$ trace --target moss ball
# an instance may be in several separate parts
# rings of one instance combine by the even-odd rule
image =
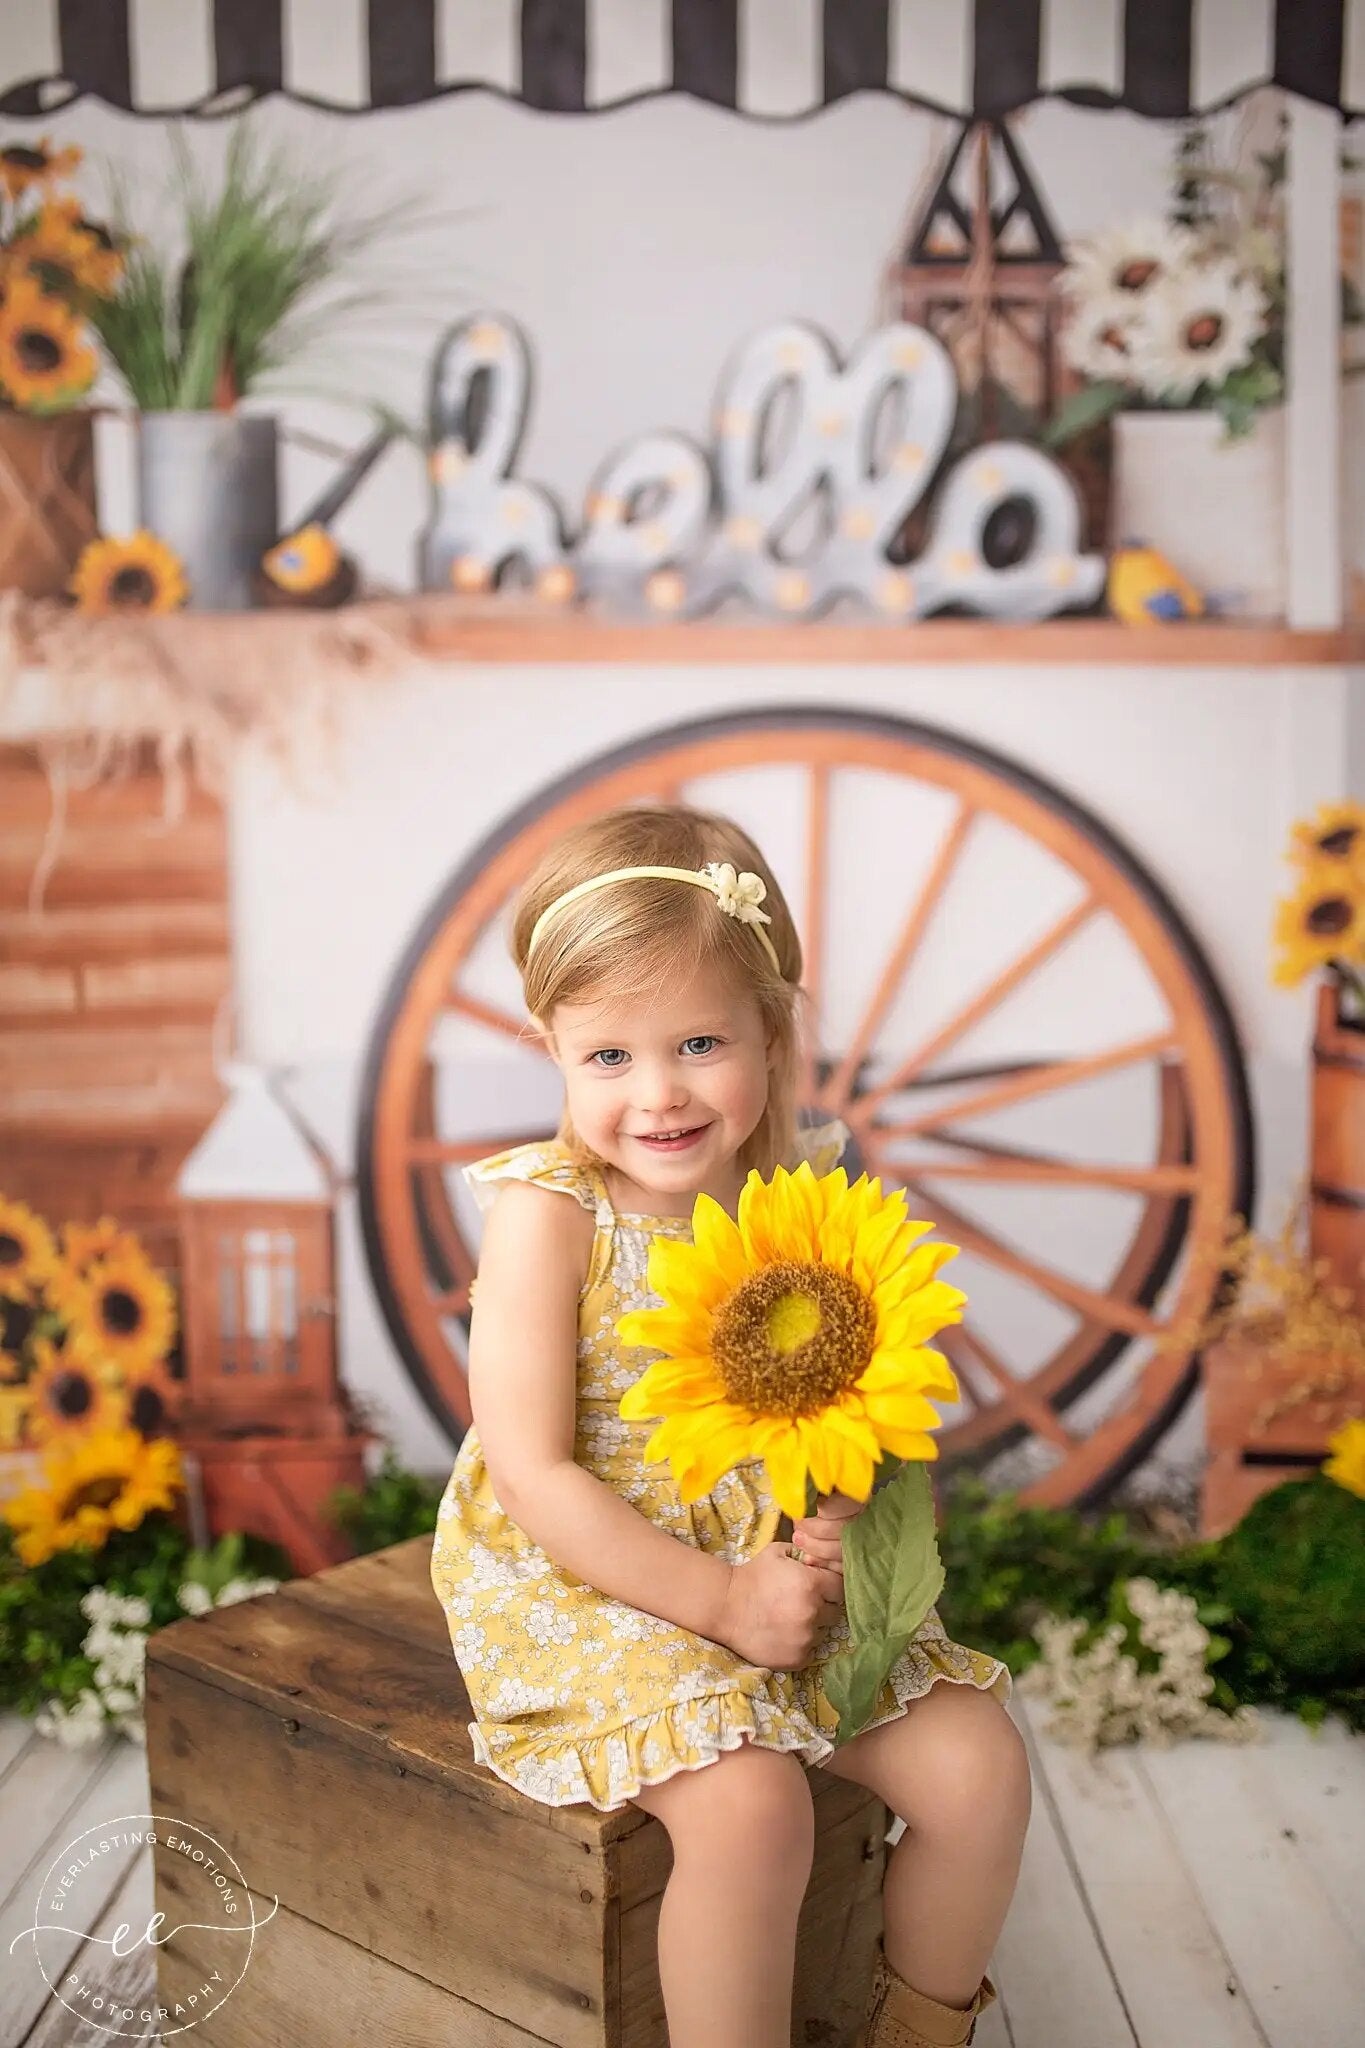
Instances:
[[[1219,1573],[1224,1597],[1260,1647],[1301,1678],[1357,1685],[1365,1676],[1365,1499],[1318,1472],[1305,1479],[1286,1482],[1258,1498],[1222,1542]]]

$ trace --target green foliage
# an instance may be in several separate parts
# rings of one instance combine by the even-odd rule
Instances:
[[[1343,1655],[1334,1670],[1321,1674],[1303,1669],[1298,1642],[1264,1616],[1274,1607],[1286,1618],[1306,1599],[1313,1611],[1354,1609],[1357,1644],[1361,1622],[1365,1547],[1359,1539],[1365,1503],[1328,1479],[1311,1482],[1340,1499],[1320,1502],[1320,1530],[1311,1537],[1281,1500],[1304,1486],[1295,1480],[1266,1494],[1238,1527],[1217,1541],[1156,1542],[1123,1510],[1097,1514],[1024,1505],[1012,1494],[993,1495],[972,1474],[959,1472],[946,1483],[940,1505],[938,1543],[947,1579],[938,1607],[950,1637],[1002,1658],[1019,1675],[1042,1655],[1031,1630],[1044,1612],[1086,1620],[1088,1627],[1077,1648],[1087,1649],[1108,1621],[1123,1620],[1130,1633],[1125,1647],[1143,1669],[1155,1668],[1156,1656],[1141,1644],[1122,1589],[1129,1578],[1143,1576],[1193,1597],[1199,1622],[1211,1633],[1206,1662],[1216,1682],[1208,1703],[1230,1713],[1240,1704],[1271,1706],[1316,1724],[1335,1711],[1354,1727],[1365,1729],[1365,1670],[1343,1631]],[[1337,1544],[1353,1525],[1354,1546],[1327,1575],[1320,1598],[1312,1592],[1322,1534],[1330,1522]],[[1322,1641],[1319,1620],[1308,1640]]]
[[[330,1515],[361,1555],[434,1531],[444,1483],[404,1470],[390,1448],[385,1451],[379,1470],[368,1479],[363,1489],[340,1488],[332,1495]]]
[[[1261,1648],[1302,1679],[1346,1682],[1351,1675],[1365,1681],[1365,1499],[1317,1473],[1285,1484],[1260,1497],[1224,1541],[1220,1571],[1225,1597],[1254,1635]]]
[[[114,1531],[100,1548],[59,1552],[40,1566],[26,1567],[17,1556],[9,1526],[0,1523],[0,1710],[32,1715],[54,1697],[70,1704],[92,1680],[92,1666],[80,1648],[91,1624],[80,1609],[83,1596],[97,1586],[148,1601],[152,1630],[184,1617],[176,1595],[182,1582],[196,1578],[216,1592],[227,1579],[245,1573],[285,1577],[290,1569],[274,1546],[238,1535],[226,1538],[211,1552],[195,1552],[185,1531],[166,1513],[154,1513],[131,1532]]]
[[[935,1515],[930,1479],[922,1461],[895,1461],[894,1483],[876,1488],[864,1509],[842,1531],[845,1605],[855,1647],[834,1657],[826,1667],[823,1681],[826,1694],[839,1716],[839,1744],[852,1739],[871,1718],[888,1673],[926,1617],[942,1589],[944,1573],[935,1542]]]

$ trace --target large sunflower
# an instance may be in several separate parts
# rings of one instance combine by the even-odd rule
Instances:
[[[126,539],[106,537],[90,541],[79,556],[69,585],[80,611],[100,615],[120,614],[132,611],[166,613],[184,604],[190,592],[182,563],[172,550],[148,531],[140,530]]]
[[[1308,974],[1337,961],[1353,963],[1365,960],[1365,873],[1337,862],[1321,860],[1305,868],[1296,895],[1277,904],[1273,933],[1278,952],[1273,979],[1280,986],[1294,986]]]
[[[763,1458],[775,1500],[793,1519],[805,1514],[807,1474],[821,1491],[867,1500],[883,1451],[914,1461],[938,1457],[931,1432],[942,1420],[926,1395],[957,1401],[958,1385],[943,1356],[925,1346],[938,1329],[959,1320],[966,1296],[934,1276],[958,1248],[944,1243],[916,1244],[933,1226],[907,1219],[904,1192],[884,1195],[879,1181],[862,1176],[851,1186],[842,1167],[819,1179],[805,1162],[792,1174],[778,1167],[770,1184],[752,1172],[740,1197],[737,1223],[713,1198],[697,1196],[691,1243],[657,1236],[650,1247],[647,1279],[665,1306],[629,1312],[616,1324],[623,1341],[664,1351],[620,1400],[620,1413],[627,1421],[663,1416],[646,1449],[647,1458],[670,1460],[685,1502],[706,1494],[725,1471],[748,1458]]]
[[[177,1447],[166,1438],[148,1444],[132,1429],[92,1431],[48,1451],[44,1461],[45,1485],[28,1489],[4,1505],[2,1514],[16,1534],[16,1548],[23,1564],[35,1567],[62,1550],[100,1548],[114,1531],[136,1529],[150,1512],[172,1508],[175,1492],[183,1483]]]
[[[82,394],[94,380],[98,360],[74,314],[59,300],[45,292],[32,277],[20,277],[9,282],[0,305],[0,384],[17,408],[55,406]]]
[[[54,1241],[46,1223],[24,1203],[0,1196],[0,1297],[22,1302],[31,1302],[38,1287],[52,1270],[55,1252]]]
[[[50,1304],[68,1325],[74,1352],[114,1364],[125,1372],[165,1357],[175,1336],[176,1320],[172,1289],[140,1250],[128,1250],[96,1260],[83,1274],[59,1272],[49,1287]]]

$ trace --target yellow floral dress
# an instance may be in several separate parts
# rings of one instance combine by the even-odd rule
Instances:
[[[820,1633],[811,1663],[793,1672],[761,1669],[731,1650],[598,1591],[552,1561],[502,1510],[492,1490],[477,1432],[471,1427],[462,1442],[439,1512],[431,1573],[476,1718],[468,1725],[476,1760],[531,1798],[553,1806],[587,1802],[606,1812],[624,1806],[640,1788],[709,1763],[745,1739],[818,1765],[832,1754],[837,1717],[821,1687],[822,1663],[849,1644],[843,1616]],[[723,1476],[709,1496],[683,1504],[667,1464],[646,1464],[643,1452],[655,1425],[621,1420],[619,1398],[658,1353],[620,1344],[614,1325],[627,1310],[659,1305],[646,1283],[646,1260],[652,1235],[688,1236],[690,1218],[615,1212],[600,1175],[575,1163],[563,1146],[552,1140],[508,1149],[463,1169],[480,1207],[487,1211],[499,1182],[517,1178],[564,1193],[594,1214],[596,1226],[588,1272],[579,1299],[575,1459],[670,1535],[735,1565],[774,1539],[780,1518],[760,1461],[747,1461]],[[891,1671],[869,1726],[896,1718],[939,1679],[1010,1697],[1012,1677],[1002,1661],[949,1640],[934,1608]],[[800,1152],[821,1175],[836,1166],[849,1133],[838,1121],[802,1133]]]

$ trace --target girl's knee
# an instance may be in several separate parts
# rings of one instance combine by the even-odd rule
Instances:
[[[968,1816],[988,1816],[998,1819],[1017,1810],[1026,1820],[1031,1804],[1031,1772],[1026,1744],[1017,1726],[999,1701],[984,1693],[943,1687],[934,1689],[953,1701],[950,1709],[940,1711],[929,1741],[931,1764],[920,1780],[917,1802],[920,1810],[919,1825],[932,1827],[937,1819],[949,1826],[960,1826]],[[918,1761],[922,1769],[924,1761],[922,1749]]]
[[[682,1772],[637,1796],[637,1803],[662,1821],[670,1835],[676,1855],[699,1850],[741,1860],[754,1857],[768,1865],[776,1859],[789,1870],[802,1866],[808,1876],[814,1850],[814,1819],[811,1793],[802,1764],[794,1755],[761,1749],[747,1741],[698,1770]]]

